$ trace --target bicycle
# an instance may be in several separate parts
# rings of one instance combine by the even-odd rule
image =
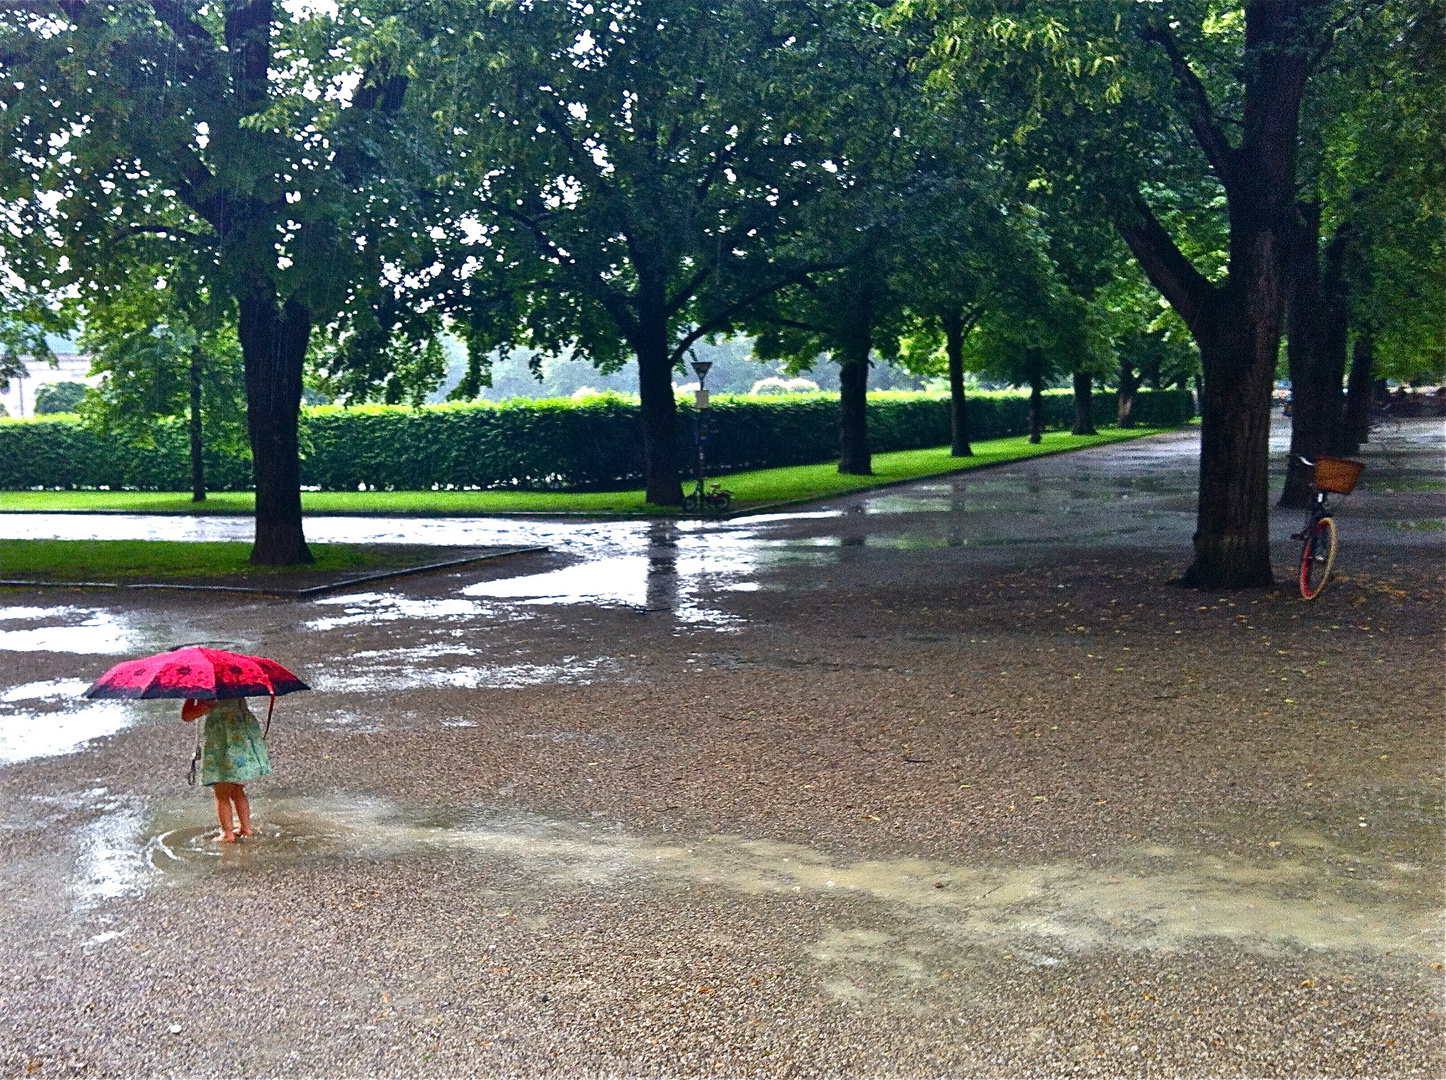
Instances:
[[[730,507],[733,493],[721,488],[720,483],[715,482],[705,488],[704,482],[701,478],[696,481],[695,491],[684,495],[683,508],[684,512],[694,512],[706,509],[714,513],[722,513]]]
[[[1332,571],[1337,549],[1337,531],[1334,519],[1331,515],[1328,496],[1332,494],[1349,494],[1354,488],[1364,467],[1363,463],[1348,459],[1322,456],[1313,461],[1297,454],[1296,459],[1312,470],[1312,498],[1306,521],[1301,532],[1291,536],[1302,543],[1299,571],[1299,589],[1303,599],[1314,600],[1323,591]]]

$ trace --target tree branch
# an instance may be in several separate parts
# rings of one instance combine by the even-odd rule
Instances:
[[[767,284],[749,292],[698,326],[681,340],[673,350],[671,359],[675,364],[691,345],[706,335],[723,329],[731,324],[738,314],[770,295],[805,278],[810,274],[827,270],[837,269],[844,262],[832,261],[827,263],[812,263],[799,266]]]
[[[1201,333],[1200,325],[1204,312],[1216,289],[1179,249],[1170,235],[1142,198],[1137,195],[1127,209],[1115,215],[1115,225],[1150,280],[1186,323],[1198,339]]]
[[[715,257],[697,268],[686,283],[677,290],[673,296],[666,304],[666,310],[669,316],[677,313],[695,294],[702,285],[717,269],[718,261]]]
[[[1159,25],[1145,28],[1141,35],[1147,41],[1160,45],[1168,58],[1176,84],[1178,96],[1193,134],[1220,180],[1228,188],[1234,187],[1236,178],[1235,151],[1222,131],[1204,86],[1189,64],[1169,30]]]
[[[205,236],[186,230],[166,225],[137,225],[133,224],[117,231],[112,236],[112,240],[118,240],[127,235],[146,233],[170,235],[199,245],[214,246],[218,239],[213,236]]]

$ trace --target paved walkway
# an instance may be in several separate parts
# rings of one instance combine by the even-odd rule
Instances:
[[[1341,579],[1314,605],[1281,590],[1221,597],[1168,586],[1189,559],[1195,439],[1174,435],[830,501],[813,511],[712,525],[309,519],[311,539],[547,544],[550,554],[307,603],[50,591],[0,596],[0,1070],[35,1075],[471,1075],[539,1072],[950,1074],[1425,1075],[1441,1074],[1441,638],[1443,425],[1408,421],[1367,449],[1371,472],[1342,515]],[[231,849],[210,842],[209,799],[183,784],[190,735],[166,704],[83,703],[74,695],[116,659],[201,639],[277,656],[320,691],[280,701],[271,743],[276,774],[252,785],[259,839]],[[7,535],[222,537],[244,535],[244,521],[38,516],[0,518]],[[1276,515],[1277,573],[1288,576],[1294,515]]]

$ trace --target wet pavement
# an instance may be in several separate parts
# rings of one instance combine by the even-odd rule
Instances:
[[[1446,432],[1439,421],[1406,421],[1365,448],[1369,471],[1340,514],[1339,578],[1314,605],[1295,598],[1289,575],[1297,513],[1274,514],[1278,590],[1214,596],[1168,585],[1189,559],[1196,437],[1176,434],[828,501],[804,512],[704,523],[308,518],[311,540],[545,546],[550,551],[308,602],[70,591],[0,591],[0,1072],[17,1075],[469,1075],[563,1073],[940,1075],[1442,1075],[1442,556],[1446,541]],[[84,702],[77,693],[115,660],[199,640],[278,657],[319,690],[278,702],[270,776],[251,785],[258,837],[235,847],[214,844],[210,799],[183,782],[192,734],[165,703]],[[3,536],[246,539],[246,519],[2,515]]]

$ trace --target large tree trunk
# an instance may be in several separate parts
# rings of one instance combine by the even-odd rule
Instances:
[[[867,381],[869,369],[870,338],[865,334],[864,339],[839,355],[840,377],[840,409],[839,413],[840,457],[838,472],[855,475],[872,475],[867,428]]]
[[[1116,223],[1145,272],[1190,328],[1200,349],[1203,374],[1201,451],[1195,557],[1180,583],[1210,589],[1270,585],[1268,450],[1270,403],[1285,297],[1285,255],[1295,216],[1295,168],[1301,95],[1324,32],[1325,7],[1310,0],[1246,0],[1239,146],[1230,143],[1204,87],[1163,22],[1145,34],[1162,48],[1174,74],[1179,108],[1224,190],[1229,218],[1229,267],[1224,283],[1212,283],[1189,261],[1141,197],[1123,209]]]
[[[1272,584],[1268,528],[1269,519],[1268,454],[1271,391],[1273,387],[1279,326],[1271,333],[1268,304],[1246,304],[1238,305],[1220,304],[1217,333],[1198,335],[1203,373],[1200,472],[1193,563],[1180,580],[1183,585],[1202,588],[1262,587]]]
[[[967,457],[973,455],[969,437],[968,406],[965,391],[962,358],[962,348],[966,333],[963,314],[960,310],[952,309],[945,312],[941,319],[945,334],[950,396],[951,456]]]
[[[676,407],[665,310],[660,295],[654,298],[644,297],[639,306],[638,337],[635,343],[639,373],[640,415],[643,441],[645,498],[647,502],[659,506],[680,507],[683,499],[679,473]]]
[[[1092,392],[1093,376],[1090,372],[1076,371],[1072,374],[1073,387],[1074,421],[1072,435],[1097,435],[1092,419]]]
[[[1306,509],[1311,501],[1312,469],[1299,461],[1342,452],[1342,381],[1344,376],[1347,321],[1340,259],[1345,234],[1338,232],[1327,249],[1323,275],[1319,249],[1319,203],[1303,203],[1289,242],[1289,288],[1286,311],[1288,367],[1292,386],[1292,431],[1285,484],[1278,505],[1283,508]]]
[[[1134,426],[1133,410],[1138,383],[1132,361],[1121,356],[1118,371],[1118,386],[1116,396],[1117,427],[1126,429]]]
[[[193,502],[200,502],[206,499],[204,475],[201,406],[201,397],[204,356],[200,344],[192,344],[189,368],[189,449]]]
[[[1149,274],[1185,318],[1200,349],[1202,373],[1200,474],[1193,562],[1179,581],[1186,586],[1213,590],[1270,585],[1268,459],[1270,405],[1284,306],[1284,258],[1281,249],[1289,219],[1269,214],[1270,206],[1255,206],[1256,215],[1232,214],[1230,275],[1222,285],[1212,284],[1189,265],[1151,214],[1121,225],[1121,232]]]
[[[1358,333],[1352,348],[1343,434],[1343,453],[1352,454],[1357,453],[1361,445],[1369,440],[1370,417],[1374,393],[1374,365],[1373,338],[1368,328]]]
[[[278,306],[273,292],[242,299],[238,306],[238,333],[243,355],[247,400],[247,424],[252,453],[255,488],[255,540],[249,561],[259,565],[293,565],[313,562],[303,534],[300,489],[298,427],[304,361],[311,327],[311,312],[292,299]]]

